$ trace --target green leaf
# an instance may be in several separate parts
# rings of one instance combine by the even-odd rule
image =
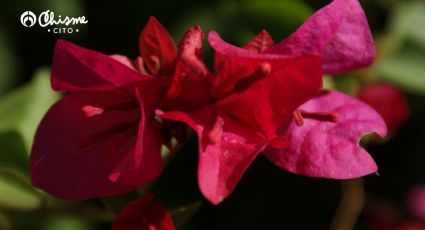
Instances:
[[[31,146],[34,133],[41,119],[48,109],[58,98],[58,94],[53,92],[50,87],[49,72],[48,68],[42,68],[36,72],[32,81],[9,94],[4,97],[0,98],[0,120],[2,121],[0,124],[0,133],[15,131],[21,135],[27,151],[28,153]],[[8,153],[0,153],[4,155]]]
[[[389,23],[391,32],[404,37],[413,41],[419,45],[425,48],[425,31],[422,26],[425,25],[425,2],[416,0],[417,1],[404,1],[400,3]]]
[[[29,210],[36,209],[40,207],[42,203],[41,197],[36,190],[32,188],[26,175],[15,169],[11,167],[4,166],[0,166],[0,206],[1,208],[17,210]]]
[[[12,165],[18,168],[24,172],[28,172],[28,161],[27,150],[21,135],[15,131],[8,131],[10,132],[0,133],[0,144],[1,148],[0,153],[0,165]]]
[[[49,86],[49,74],[47,69],[38,71],[33,81],[19,88],[8,95],[4,96],[0,101],[0,138],[0,207],[7,209],[18,210],[31,210],[39,208],[42,202],[40,194],[31,186],[27,175],[28,165],[28,155],[29,149],[35,129],[39,121],[47,109],[53,101],[52,93]]]
[[[390,81],[410,91],[425,95],[425,54],[419,50],[410,49],[408,50],[404,50],[393,56],[384,59],[379,62],[376,67],[378,73],[382,78]]]
[[[77,230],[75,229],[82,230],[88,230],[93,229],[89,223],[80,219],[69,217],[56,217],[52,218],[48,218],[43,228],[43,230],[59,230],[57,229],[64,230]]]

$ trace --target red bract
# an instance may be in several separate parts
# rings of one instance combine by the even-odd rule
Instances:
[[[81,199],[102,196],[110,196],[130,190],[138,185],[154,179],[161,172],[160,143],[159,133],[156,128],[159,124],[152,118],[153,105],[160,87],[167,84],[168,78],[154,78],[141,75],[109,57],[99,53],[81,48],[64,41],[58,41],[55,50],[54,61],[52,69],[52,84],[55,89],[69,92],[49,110],[38,129],[33,146],[31,158],[31,172],[33,185],[43,189],[60,198],[69,199]],[[133,87],[143,81],[143,86]],[[146,84],[151,86],[145,90]]]
[[[215,51],[215,70],[214,77],[206,77],[199,79],[185,78],[186,82],[205,82],[201,85],[210,85],[209,91],[210,95],[206,103],[190,109],[182,109],[166,112],[158,111],[158,115],[163,118],[184,122],[196,131],[199,141],[199,159],[198,178],[201,191],[212,203],[217,204],[231,193],[247,168],[260,152],[269,145],[279,148],[284,148],[287,143],[286,137],[277,135],[276,131],[281,124],[292,116],[293,110],[317,93],[321,86],[321,64],[319,56],[307,55],[295,57],[288,57],[276,55],[257,55],[245,50],[227,44],[214,32],[210,32],[209,37],[209,42]],[[197,94],[187,89],[188,98],[196,98]],[[200,30],[191,36],[199,37]]]
[[[364,87],[359,91],[357,95],[359,99],[365,102],[374,108],[382,116],[386,123],[390,131],[395,131],[403,125],[408,119],[410,115],[410,109],[407,100],[405,96],[401,91],[391,84],[382,82],[378,82]]]
[[[109,56],[77,46],[65,41],[58,41],[55,47],[52,70],[52,86],[55,90],[68,92],[65,96],[50,109],[41,123],[36,134],[31,156],[31,172],[33,185],[42,189],[60,198],[73,200],[116,195],[133,189],[141,184],[151,181],[160,174],[162,166],[160,153],[161,141],[159,122],[154,119],[154,111],[170,82],[170,76],[154,77],[147,75],[166,74],[175,69],[176,53],[174,46],[168,34],[155,19],[151,19],[141,35],[141,50],[147,53],[133,61],[121,55]]]
[[[128,203],[126,207],[119,213],[115,219],[112,224],[112,230],[175,230],[174,225],[172,220],[166,209],[162,206],[158,204],[153,203],[153,196],[147,196],[134,201]]]
[[[176,58],[176,48],[173,40],[164,27],[153,17],[151,17],[148,22],[148,26],[144,28],[140,36],[139,43],[139,47],[140,53],[149,72],[154,75],[167,75],[172,74],[174,69],[173,64]]]

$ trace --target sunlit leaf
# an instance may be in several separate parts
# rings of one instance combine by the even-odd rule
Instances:
[[[41,119],[50,106],[57,100],[58,94],[53,92],[50,87],[49,76],[49,69],[43,68],[36,72],[33,80],[29,83],[21,87],[4,97],[0,98],[0,120],[2,121],[0,124],[0,133],[15,131],[21,135],[28,153],[29,151],[36,128]],[[0,154],[8,154],[1,151],[0,149]]]
[[[394,16],[390,21],[390,28],[392,33],[398,34],[410,39],[425,48],[425,31],[422,26],[425,25],[425,2],[420,0],[414,1],[403,1],[396,10]]]
[[[64,230],[77,230],[75,229],[82,230],[86,230],[93,229],[90,224],[80,219],[68,217],[56,217],[52,218],[49,218],[46,222],[43,228],[43,230],[59,230],[57,229]]]

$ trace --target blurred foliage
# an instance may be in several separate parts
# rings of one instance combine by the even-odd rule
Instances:
[[[12,51],[11,47],[13,47],[11,44],[10,38],[8,37],[8,33],[6,33],[4,27],[3,29],[0,23],[0,64],[1,62],[0,69],[0,95],[2,95],[6,90],[12,86],[14,80],[17,73],[17,67],[18,63],[16,59],[15,55]]]
[[[0,105],[0,116],[2,120],[0,124],[0,133],[17,132],[20,136],[24,145],[26,154],[28,153],[31,146],[33,137],[38,124],[46,111],[59,97],[59,95],[51,90],[50,85],[50,70],[43,68],[36,72],[32,81],[25,85],[15,90],[11,93],[1,98]]]
[[[25,211],[39,209],[42,203],[42,196],[30,184],[28,170],[28,155],[36,128],[42,117],[49,107],[59,98],[58,94],[53,92],[50,87],[50,72],[48,68],[40,68],[34,75],[32,81],[16,89],[10,93],[0,98],[0,147],[0,210],[4,208],[8,209]]]
[[[99,210],[100,203],[96,201],[73,203],[59,201],[31,187],[28,172],[28,156],[36,128],[44,113],[60,96],[49,88],[49,69],[39,67],[50,63],[54,43],[57,38],[64,38],[93,49],[108,53],[121,53],[131,56],[137,55],[137,41],[139,32],[150,15],[157,15],[177,41],[188,27],[198,23],[205,32],[216,29],[226,41],[241,45],[263,29],[269,30],[277,42],[294,31],[311,13],[330,1],[324,0],[215,0],[211,1],[181,0],[171,4],[168,0],[145,1],[121,1],[109,2],[97,0],[41,0],[37,1],[1,1],[0,6],[0,229],[104,229],[111,217],[104,209]],[[249,170],[231,197],[218,207],[208,204],[200,205],[197,200],[202,199],[196,184],[196,144],[192,143],[170,165],[155,185],[154,189],[159,201],[172,208],[171,212],[183,229],[271,229],[279,224],[291,229],[326,229],[338,203],[339,185],[337,181],[304,178],[284,172],[260,157]],[[361,1],[365,8],[377,42],[378,57],[373,68],[351,74],[343,78],[325,78],[325,88],[337,88],[353,95],[362,84],[381,79],[390,81],[404,88],[408,94],[412,105],[413,119],[387,143],[381,146],[372,146],[371,150],[380,166],[381,177],[368,177],[365,184],[369,192],[402,203],[405,192],[414,184],[425,181],[423,143],[425,136],[425,104],[423,100],[425,93],[425,12],[425,2],[421,0],[376,0],[372,1]],[[72,34],[51,34],[39,28],[23,28],[18,19],[23,10],[43,11],[48,9],[63,15],[75,16],[86,15],[90,23],[81,27],[81,32]],[[211,60],[211,49],[205,46],[206,57]],[[194,214],[194,220],[184,224]],[[363,229],[361,220],[358,229]]]
[[[380,51],[386,55],[379,57],[381,58],[377,64],[377,71],[380,76],[401,86],[410,91],[421,94],[425,94],[425,80],[424,76],[425,70],[425,30],[422,28],[425,23],[425,1],[407,1],[397,5],[389,21],[388,30],[383,40],[388,44],[380,48],[388,48]]]
[[[5,208],[11,208],[19,210],[35,209],[41,206],[41,198],[37,192],[32,188],[29,182],[27,175],[20,172],[12,167],[0,166],[0,207]]]
[[[90,225],[86,222],[76,218],[64,217],[58,217],[54,218],[49,218],[45,224],[43,229],[46,230],[77,230],[75,229],[82,230],[87,230],[92,229]]]

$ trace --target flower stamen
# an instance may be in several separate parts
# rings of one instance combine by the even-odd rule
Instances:
[[[104,110],[103,108],[102,110],[102,108],[89,105],[87,105],[82,107],[82,111],[84,115],[84,116],[88,117],[92,117],[103,114]]]
[[[294,120],[297,126],[299,127],[303,126],[304,122],[302,114],[300,110],[295,110],[293,113]]]
[[[302,116],[307,119],[313,119],[323,121],[334,122],[334,123],[338,122],[338,114],[334,112],[313,112],[301,111]]]
[[[103,108],[91,105],[86,105],[81,108],[83,115],[89,118],[104,114],[104,113],[114,111],[119,111],[123,110],[127,111],[128,110],[132,110],[138,108],[138,106],[136,103],[132,102],[127,102],[129,103],[122,103],[115,105],[108,106]]]
[[[211,144],[218,144],[221,140],[221,139],[223,132],[223,127],[224,123],[223,119],[219,118],[218,117],[210,131],[208,133],[208,139]]]
[[[296,124],[296,125],[300,127],[304,125],[304,119],[312,119],[322,121],[332,122],[334,123],[338,122],[338,114],[334,112],[309,112],[302,110],[301,110],[298,109],[293,112],[293,117]]]
[[[251,76],[244,78],[238,81],[238,82],[235,86],[233,92],[241,92],[245,90],[249,87],[255,82],[264,78],[271,73],[272,69],[271,65],[267,62],[264,62],[260,64],[259,65],[255,71],[251,75]]]

